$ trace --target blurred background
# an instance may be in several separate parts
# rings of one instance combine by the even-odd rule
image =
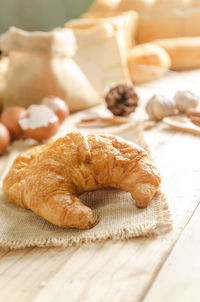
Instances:
[[[27,30],[37,30],[48,31],[55,27],[62,26],[68,19],[79,17],[82,13],[86,12],[89,7],[94,1],[90,0],[0,0],[0,33],[4,32],[11,26],[15,26]]]

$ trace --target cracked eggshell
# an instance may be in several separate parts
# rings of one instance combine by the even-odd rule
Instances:
[[[4,152],[10,141],[10,134],[8,130],[5,126],[4,124],[0,123],[0,155]]]
[[[59,124],[59,119],[51,109],[44,105],[32,105],[27,109],[27,113],[24,118],[20,119],[19,123],[25,134],[30,137],[36,140],[40,141],[48,139],[54,135],[57,132]]]
[[[175,101],[169,98],[162,95],[153,95],[149,100],[146,106],[146,111],[148,114],[150,119],[157,121],[158,121],[167,116],[174,115],[178,113],[178,111],[176,107]]]
[[[26,113],[26,109],[24,107],[16,106],[12,106],[14,107],[9,107],[3,111],[1,117],[1,121],[6,127],[9,131],[12,138],[17,139],[22,138],[23,136],[23,131],[20,126],[19,124],[19,120],[24,117]]]
[[[58,116],[60,124],[64,121],[69,114],[69,108],[65,101],[58,97],[54,96],[49,96],[42,99],[41,104],[48,106],[51,110],[53,110],[56,115]]]
[[[174,96],[174,99],[177,107],[180,112],[183,113],[187,111],[188,109],[195,108],[200,104],[200,97],[193,93],[193,92],[186,90],[180,90],[182,91],[177,91]]]

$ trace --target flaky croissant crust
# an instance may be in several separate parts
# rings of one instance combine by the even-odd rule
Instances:
[[[37,214],[58,226],[85,229],[94,226],[96,222],[91,209],[84,205],[78,197],[81,193],[98,189],[110,187],[117,188],[130,192],[135,200],[138,207],[147,207],[158,188],[160,184],[160,176],[154,165],[148,158],[147,152],[142,148],[133,143],[128,142],[115,136],[106,134],[95,134],[85,135],[79,132],[72,132],[54,142],[53,142],[33,148],[19,155],[14,162],[3,182],[3,188],[5,195],[9,200],[18,205],[25,208],[30,209]]]

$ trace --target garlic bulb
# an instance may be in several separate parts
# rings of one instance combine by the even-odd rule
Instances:
[[[177,114],[178,112],[176,106],[175,101],[162,95],[155,95],[151,97],[146,106],[146,110],[148,114],[150,119],[155,120],[161,120],[163,117]]]
[[[186,112],[188,109],[197,107],[200,102],[200,97],[191,92],[186,90],[181,90],[183,91],[177,91],[174,96],[174,101],[175,99],[176,105],[177,107],[180,112]]]

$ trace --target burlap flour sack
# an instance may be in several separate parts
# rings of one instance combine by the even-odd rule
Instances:
[[[23,209],[6,200],[1,189],[0,194],[0,246],[4,248],[12,248],[16,249],[33,246],[63,246],[76,245],[84,243],[109,239],[119,240],[131,238],[139,236],[148,236],[154,234],[158,234],[163,230],[169,229],[171,225],[169,217],[169,213],[165,199],[161,192],[158,192],[151,202],[150,206],[145,209],[139,209],[135,207],[135,204],[129,193],[112,189],[92,192],[82,195],[83,201],[95,211],[95,215],[101,215],[101,220],[93,229],[85,230],[65,229],[57,227],[34,214],[31,211]],[[112,133],[128,140],[133,141],[146,148],[147,147],[142,135],[141,129],[137,124],[133,123],[104,130],[102,131]],[[16,155],[25,150],[32,145],[31,141],[17,141],[13,146],[8,153],[1,157],[0,164],[1,186],[3,178]]]
[[[99,95],[89,82],[82,71],[72,58],[77,48],[75,38],[71,30],[65,29],[59,31],[45,32],[29,32],[18,29],[12,26],[6,33],[1,36],[0,41],[0,49],[9,56],[9,61],[8,70],[5,77],[4,107],[15,106],[17,105],[27,107],[32,104],[40,102],[43,97],[50,95],[55,95],[65,100],[69,106],[71,112],[87,108],[95,105],[100,102]]]

